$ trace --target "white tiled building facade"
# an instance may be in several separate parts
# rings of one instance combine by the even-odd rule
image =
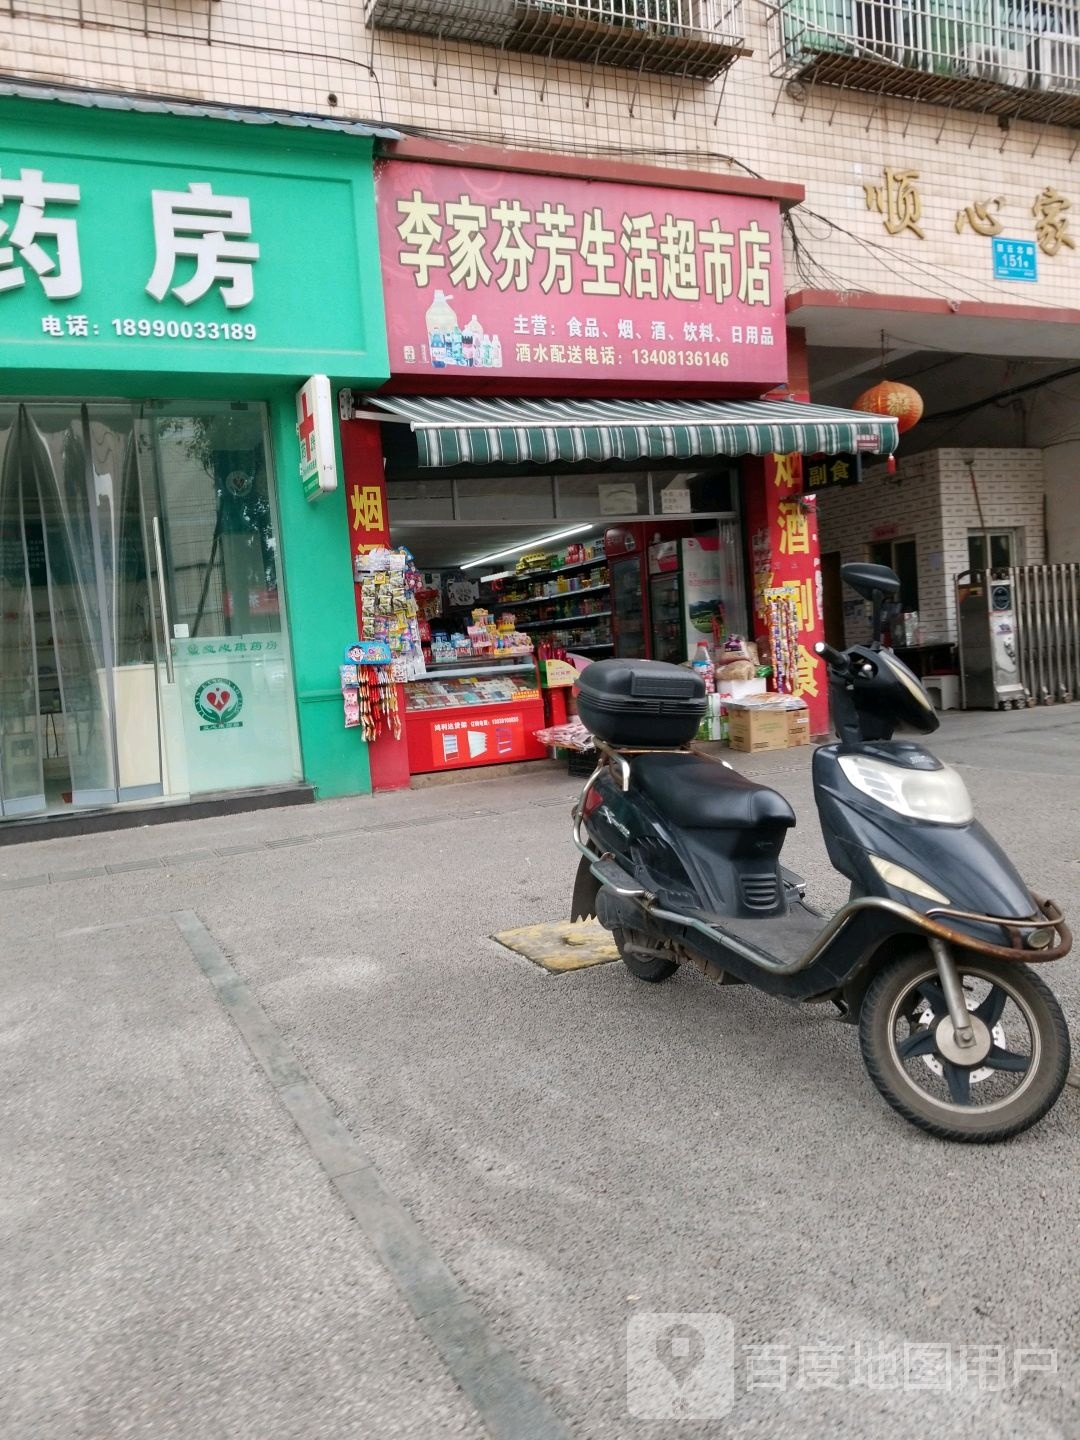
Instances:
[[[1051,378],[1080,354],[1076,314],[1080,285],[1080,22],[1074,2],[1039,7],[1043,33],[1011,45],[1009,65],[943,22],[925,32],[946,56],[923,55],[920,84],[942,69],[1003,79],[1007,88],[981,98],[946,87],[932,98],[899,98],[887,57],[912,65],[893,45],[840,44],[859,64],[868,55],[884,78],[880,93],[780,73],[779,19],[762,0],[743,0],[732,9],[715,0],[429,0],[369,0],[382,14],[423,10],[479,25],[523,11],[689,16],[698,27],[726,25],[743,52],[716,81],[652,73],[647,62],[621,68],[371,27],[362,0],[16,0],[0,26],[0,69],[10,77],[374,121],[445,140],[763,177],[805,185],[807,202],[791,213],[786,240],[787,292],[830,292],[838,319],[821,310],[808,334],[814,399],[845,405],[876,380],[882,331],[897,378],[913,378],[925,394],[928,415],[949,411],[948,424],[925,423],[901,446],[899,485],[820,497],[825,547],[865,556],[881,503],[900,509],[903,532],[923,535],[918,559],[933,629],[951,633],[950,574],[966,562],[966,531],[972,524],[967,465],[978,448],[991,526],[1020,527],[1023,560],[1080,560],[1080,525],[1075,502],[1080,444],[1071,419],[1080,391],[1068,378],[1023,400],[952,419],[954,401],[1008,392],[1033,376]],[[797,0],[803,18],[841,28],[909,24],[896,0]],[[988,228],[1000,227],[1001,238],[1039,242],[1035,282],[995,280]],[[1050,122],[995,114],[1015,92],[1018,112],[1034,113],[1043,96],[1048,55],[1058,69],[1059,110]]]
[[[1044,487],[1042,451],[989,449],[936,449],[911,458],[893,476],[876,466],[860,486],[832,494],[821,508],[820,540],[823,553],[838,552],[842,563],[866,558],[867,542],[915,540],[918,576],[918,613],[927,643],[955,637],[955,576],[969,568],[969,536],[980,530],[980,502],[983,516],[992,518],[994,532],[1008,532],[1017,538],[1017,561],[1037,565],[1045,560],[1043,519]],[[865,608],[859,603],[850,604],[850,595],[845,597],[846,644],[866,640]]]
[[[808,213],[797,220],[807,278],[788,256],[789,288],[855,289],[957,300],[1018,301],[1045,307],[1074,305],[1080,290],[1080,253],[1063,247],[1055,257],[1040,256],[1039,284],[1025,287],[992,280],[988,240],[955,226],[961,208],[1000,197],[1007,234],[1029,239],[1034,234],[1033,201],[1048,185],[1075,203],[1080,235],[1080,168],[1073,131],[1018,120],[1004,131],[992,115],[820,86],[804,86],[802,99],[793,98],[769,59],[777,44],[762,0],[746,0],[733,20],[750,52],[714,83],[516,54],[367,27],[363,0],[174,0],[18,0],[0,27],[0,72],[34,79],[375,120],[503,146],[626,157],[672,166],[758,174],[806,184]],[[917,172],[923,240],[911,231],[889,236],[882,216],[867,209],[864,185],[881,185],[885,168]],[[493,0],[431,0],[449,12],[483,7]]]

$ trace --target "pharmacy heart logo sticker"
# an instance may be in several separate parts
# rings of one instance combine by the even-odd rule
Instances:
[[[242,724],[237,718],[243,706],[243,696],[241,690],[231,679],[216,678],[203,682],[198,688],[194,697],[194,707],[201,720],[205,722],[199,729],[213,729],[236,728]]]

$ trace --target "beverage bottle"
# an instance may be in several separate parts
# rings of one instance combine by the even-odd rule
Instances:
[[[457,316],[443,290],[436,290],[433,302],[426,311],[425,319],[432,362],[434,368],[444,368],[450,359],[452,333],[457,326]]]
[[[696,673],[700,675],[704,683],[707,695],[713,693],[715,689],[715,680],[712,660],[706,643],[702,641],[698,643],[692,663],[692,667]]]

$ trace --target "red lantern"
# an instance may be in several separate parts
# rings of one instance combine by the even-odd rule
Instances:
[[[859,396],[853,403],[853,408],[863,412],[893,417],[897,420],[899,433],[904,433],[918,423],[923,413],[923,399],[913,387],[900,382],[884,380]]]

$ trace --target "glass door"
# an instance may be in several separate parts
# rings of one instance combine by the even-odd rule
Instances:
[[[644,602],[641,556],[635,555],[609,560],[612,607],[612,623],[615,655],[621,658],[644,658],[646,654]]]
[[[288,633],[279,585],[277,532],[265,406],[258,403],[218,401],[170,402],[145,403],[139,416],[140,458],[157,576],[155,596],[168,649],[161,699],[165,720],[166,758],[170,789],[195,794],[297,782],[302,774]]]
[[[3,527],[5,601],[0,642],[4,661],[3,770],[0,774],[3,814],[112,804],[161,795],[162,775],[157,673],[161,644],[155,620],[133,424],[129,405],[64,403],[8,405],[0,415],[5,444],[0,477],[0,523]],[[34,740],[44,779],[33,795],[30,777]],[[25,555],[21,591],[17,560],[20,543]],[[9,660],[17,683],[6,684]]]
[[[682,663],[686,658],[680,578],[678,571],[670,573],[652,576],[650,580],[650,611],[652,622],[652,658],[670,663]]]
[[[35,612],[37,601],[32,583],[22,481],[25,419],[19,407],[0,404],[0,817],[38,813],[46,809],[38,680],[39,675],[35,634]]]

